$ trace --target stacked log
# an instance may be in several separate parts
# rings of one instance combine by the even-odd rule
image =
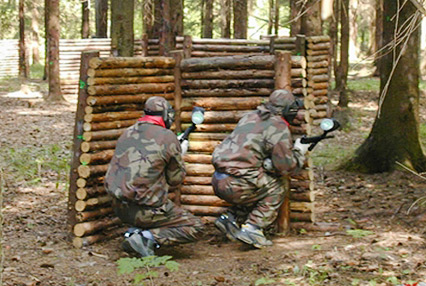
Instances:
[[[115,235],[121,231],[117,227],[122,223],[114,217],[111,205],[112,198],[108,195],[103,185],[103,178],[107,170],[115,149],[117,139],[127,128],[135,123],[143,114],[143,107],[146,100],[153,96],[163,96],[174,105],[175,78],[174,73],[175,62],[174,58],[156,57],[109,58],[99,57],[91,57],[87,64],[87,68],[82,72],[86,76],[80,79],[84,88],[79,91],[86,96],[79,96],[79,102],[76,125],[81,129],[75,136],[79,141],[78,150],[74,150],[77,162],[73,167],[73,190],[70,194],[72,201],[69,206],[73,214],[73,227],[72,231],[75,236],[74,245],[81,246],[96,242]],[[111,235],[106,235],[105,229],[110,229]]]
[[[191,110],[195,105],[205,108],[205,121],[189,136],[189,152],[184,158],[186,164],[187,176],[181,189],[181,197],[180,201],[183,207],[198,215],[205,216],[216,216],[223,212],[229,204],[215,196],[211,183],[211,177],[214,171],[214,167],[211,163],[211,155],[215,148],[235,127],[240,118],[245,114],[254,110],[259,105],[264,102],[275,88],[280,77],[288,76],[291,83],[291,89],[299,99],[305,99],[306,89],[306,65],[305,58],[300,56],[289,56],[287,62],[280,60],[281,53],[274,55],[241,55],[229,57],[196,58],[184,59],[181,63],[181,77],[182,96],[181,115],[182,129],[189,127],[191,118]],[[296,221],[314,221],[313,202],[314,196],[309,184],[296,182],[312,179],[312,171],[307,169],[299,177],[291,179],[295,182],[291,189],[290,200],[291,218]],[[306,110],[301,110],[298,119],[299,124],[291,129],[296,137],[307,133],[310,125]],[[282,75],[279,65],[288,63],[290,75]]]
[[[14,77],[18,76],[19,71],[18,67],[19,67],[19,54],[18,40],[0,40],[0,51],[1,49],[0,58],[1,63],[0,68],[0,78],[7,77]]]

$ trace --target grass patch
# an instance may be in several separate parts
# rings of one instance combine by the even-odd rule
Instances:
[[[30,70],[30,78],[33,79],[42,79],[44,75],[44,65],[40,63],[35,64],[31,65]]]
[[[353,80],[349,80],[348,83],[348,89],[354,91],[373,91],[378,92],[380,89],[380,80],[377,78],[358,78],[360,79]]]
[[[328,170],[335,170],[345,161],[349,160],[353,155],[355,151],[358,146],[352,145],[354,146],[345,146],[334,144],[327,144],[325,147],[316,149],[310,154],[312,158],[314,166],[322,167]]]
[[[18,78],[14,77],[2,77],[4,78],[0,78],[0,92],[4,92],[8,93],[20,90],[21,84],[20,80]]]
[[[15,182],[25,182],[26,185],[35,185],[40,182],[42,178],[46,177],[56,179],[57,185],[60,183],[68,183],[70,153],[67,149],[55,144],[42,147],[8,148],[0,148],[0,168],[4,169],[7,174],[12,177]]]

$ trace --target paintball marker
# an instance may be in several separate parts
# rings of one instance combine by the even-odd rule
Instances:
[[[190,133],[194,131],[196,129],[196,125],[199,124],[203,123],[204,119],[204,109],[201,107],[194,107],[192,111],[191,122],[192,120],[192,125],[185,130],[183,134],[178,137],[180,142],[182,143],[183,141],[188,139]]]
[[[300,142],[304,144],[311,144],[308,149],[310,152],[317,144],[317,143],[324,139],[331,138],[335,137],[333,136],[327,136],[328,133],[333,131],[339,128],[340,124],[336,119],[332,118],[326,118],[320,123],[320,127],[323,131],[323,134],[318,136],[308,137],[304,136],[302,137]]]

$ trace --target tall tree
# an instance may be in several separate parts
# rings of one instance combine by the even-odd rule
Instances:
[[[202,0],[203,5],[202,22],[202,38],[212,38],[213,34],[213,0]]]
[[[52,101],[59,101],[64,100],[62,96],[61,90],[60,79],[59,56],[60,23],[59,10],[60,12],[59,6],[60,8],[59,0],[45,0],[46,7],[49,14],[46,29],[48,41],[47,53],[48,71],[48,77],[49,93],[45,100]]]
[[[309,36],[322,35],[322,28],[321,13],[320,9],[321,1],[313,0],[307,0],[304,9],[302,13],[301,22],[300,33]]]
[[[350,36],[349,19],[349,0],[337,0],[338,10],[340,22],[340,36],[339,47],[340,45],[340,54],[339,58],[340,60],[335,67],[335,74],[336,90],[339,96],[339,101],[338,105],[341,107],[348,107],[349,99],[347,92],[347,82],[349,66],[349,40]]]
[[[108,24],[107,26],[108,18],[108,0],[96,0],[95,3],[95,8],[96,34],[96,38],[107,38],[107,32]]]
[[[24,0],[19,0],[19,73],[20,77],[27,78],[28,76],[28,69],[26,51],[25,29],[25,23],[24,4]]]
[[[172,0],[170,3],[171,7],[170,11],[171,15],[172,27],[174,36],[183,36],[184,34],[183,16],[184,10],[184,5],[183,0]]]
[[[143,34],[147,34],[149,39],[153,37],[154,13],[154,1],[152,0],[143,0],[142,5],[143,13],[142,11],[143,30]]]
[[[233,5],[234,23],[233,28],[234,26],[234,38],[237,39],[246,39],[247,37],[248,21],[248,7],[247,0],[233,0]]]
[[[304,1],[290,1],[290,14],[291,24],[290,35],[291,37],[295,37],[296,35],[300,34],[301,28],[301,19],[303,11],[304,11],[305,3]]]
[[[134,50],[134,33],[133,29],[134,11],[134,0],[112,0],[111,3],[111,49],[114,56],[130,57],[133,56]]]
[[[31,12],[31,28],[32,50],[32,64],[36,64],[40,63],[39,42],[40,34],[39,28],[40,14],[39,9],[39,5],[38,1],[32,1],[30,2],[31,8],[30,6]]]
[[[81,37],[84,39],[86,39],[90,37],[90,11],[89,2],[90,1],[86,0],[82,2],[82,20],[81,33]]]
[[[220,17],[221,37],[224,38],[230,38],[231,36],[231,12],[232,8],[231,1],[233,0],[221,0],[220,11]]]
[[[159,43],[159,54],[163,56],[168,56],[170,51],[175,48],[175,38],[172,33],[172,24],[171,17],[170,2],[174,0],[161,0],[161,11],[162,15],[161,19],[162,26]]]
[[[153,26],[152,37],[156,39],[159,39],[160,37],[162,26],[162,13],[161,0],[153,0],[154,2],[154,22]]]
[[[421,18],[419,13],[411,1],[404,2],[400,1],[384,1],[383,20],[383,44],[392,49],[380,59],[381,63],[380,87],[381,95],[379,102],[379,110],[369,136],[357,150],[356,155],[349,164],[349,168],[370,173],[384,172],[393,170],[398,161],[418,172],[424,172],[426,168],[426,159],[423,153],[419,137],[419,38],[420,32],[418,24]]]
[[[383,22],[383,4],[384,0],[376,0],[375,7],[375,23],[374,46],[373,50],[374,56],[374,64],[376,68],[375,72],[374,73],[375,77],[380,75],[380,58],[382,53],[380,51],[383,45],[382,46],[382,41],[383,27],[381,23]]]
[[[267,31],[268,35],[272,35],[273,34],[278,35],[279,25],[279,0],[269,0],[269,12],[268,27]],[[273,31],[274,29],[274,33]]]

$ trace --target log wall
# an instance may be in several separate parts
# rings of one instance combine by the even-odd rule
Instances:
[[[177,112],[174,131],[185,130],[190,124],[192,106],[205,107],[205,120],[190,136],[189,150],[185,157],[187,175],[181,188],[171,192],[170,197],[178,204],[196,214],[208,218],[216,216],[225,210],[228,204],[215,196],[211,184],[211,179],[214,169],[211,163],[211,155],[214,149],[233,129],[240,118],[264,101],[275,88],[285,86],[285,82],[278,81],[287,76],[288,86],[297,97],[304,100],[306,106],[297,116],[298,125],[291,127],[294,139],[304,134],[317,134],[316,127],[319,120],[329,115],[327,94],[328,84],[328,58],[323,57],[329,45],[328,38],[299,38],[296,44],[303,46],[302,52],[295,50],[291,53],[275,50],[273,54],[246,54],[223,57],[198,57],[184,58],[185,51],[175,53],[175,58],[157,57],[105,58],[93,54],[85,63],[82,55],[80,77],[79,102],[76,119],[75,146],[70,179],[69,208],[69,224],[74,235],[74,246],[80,247],[120,234],[120,221],[114,218],[110,200],[103,186],[103,178],[114,151],[116,141],[125,129],[135,123],[142,113],[144,103],[150,96],[161,95],[171,102]],[[309,158],[305,169],[299,176],[291,178],[290,189],[290,220],[299,227],[315,221],[314,192],[314,178],[312,162]],[[283,74],[287,64],[289,74]]]
[[[0,78],[9,77],[17,77],[19,74],[19,51],[18,40],[0,40]]]

